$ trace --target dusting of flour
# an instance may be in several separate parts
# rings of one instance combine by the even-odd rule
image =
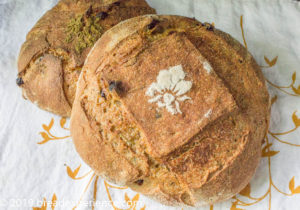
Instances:
[[[153,97],[147,101],[150,103],[157,103],[157,106],[161,108],[165,107],[167,111],[173,115],[178,114],[182,114],[180,107],[180,102],[187,100],[191,100],[191,98],[185,95],[192,87],[192,82],[184,80],[186,75],[183,69],[182,65],[177,65],[169,68],[168,70],[161,70],[157,77],[157,81],[152,83],[146,91],[146,96]]]

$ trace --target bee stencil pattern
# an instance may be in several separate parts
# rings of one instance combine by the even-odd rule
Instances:
[[[165,107],[172,115],[178,114],[182,114],[179,103],[187,100],[191,100],[191,98],[185,95],[192,87],[192,82],[184,80],[186,75],[183,69],[182,65],[178,65],[172,67],[167,70],[162,70],[160,71],[156,82],[152,83],[146,92],[146,96],[153,97],[147,101],[150,103],[156,103],[159,108]]]

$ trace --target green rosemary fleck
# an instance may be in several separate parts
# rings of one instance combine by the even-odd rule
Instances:
[[[102,34],[103,30],[99,23],[99,18],[94,16],[87,17],[83,15],[80,15],[75,18],[72,18],[69,22],[67,26],[67,36],[65,40],[68,44],[69,43],[73,42],[76,52],[80,54],[84,49],[88,47],[92,47],[97,40],[99,39]]]

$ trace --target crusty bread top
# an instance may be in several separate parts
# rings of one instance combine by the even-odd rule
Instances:
[[[77,150],[83,159],[96,170],[96,173],[118,184],[127,184],[133,189],[155,198],[169,205],[184,203],[188,205],[207,204],[227,199],[240,191],[250,180],[260,160],[261,144],[268,126],[270,104],[269,97],[261,71],[251,55],[243,46],[227,34],[216,29],[208,24],[202,24],[193,19],[176,16],[165,16],[150,15],[138,17],[122,22],[105,33],[92,49],[87,59],[80,78],[71,119],[71,132]],[[180,103],[181,112],[173,115],[163,107],[158,107],[156,103],[148,102],[152,99],[146,92],[163,69],[167,70],[177,65],[182,65],[186,81],[192,81],[192,88],[185,94],[192,99]],[[103,164],[111,161],[111,154],[106,160],[104,153],[99,160],[98,153],[93,153],[91,144],[111,146],[116,158],[121,159],[103,169]],[[209,72],[203,67],[206,61],[211,67]],[[124,161],[131,166],[122,168]],[[121,173],[115,173],[117,167]]]
[[[130,64],[121,66],[120,68],[113,68],[108,71],[104,67],[101,77],[107,81],[122,81],[122,85],[125,90],[121,98],[122,102],[135,120],[142,130],[151,148],[151,155],[158,157],[164,156],[186,143],[195,135],[201,131],[205,126],[221,116],[230,113],[235,107],[235,103],[233,98],[226,87],[211,68],[209,72],[203,67],[203,62],[207,62],[201,54],[185,36],[178,34],[173,34],[154,43],[143,52],[137,65]],[[178,100],[182,114],[171,114],[165,109],[157,110],[157,104],[147,102],[152,98],[145,94],[147,89],[156,78],[161,71],[181,64],[186,74],[185,80],[192,83],[192,89],[185,95],[191,99],[182,102]],[[130,48],[143,48],[142,42],[135,37],[130,42]],[[116,53],[123,54],[124,47],[120,44]],[[123,62],[128,62],[131,58],[126,57]],[[128,51],[128,47],[124,48]],[[177,99],[181,99],[180,95]]]
[[[44,109],[66,117],[70,116],[72,104],[74,100],[77,81],[83,64],[89,51],[98,38],[107,30],[121,21],[133,17],[156,12],[143,0],[61,0],[54,8],[50,10],[42,17],[28,34],[25,42],[22,46],[19,57],[18,64],[20,86],[23,88],[23,96],[28,99],[37,104]],[[51,56],[57,58],[56,63],[51,59],[45,62],[43,61]],[[61,66],[53,70],[53,66]]]
[[[133,17],[130,13],[136,12],[141,14],[146,13],[155,13],[154,9],[150,8],[145,1],[135,0],[119,0],[121,1],[113,0],[60,0],[56,6],[50,10],[42,17],[28,34],[26,38],[26,42],[23,44],[19,55],[18,66],[19,73],[20,72],[24,71],[34,57],[50,48],[54,49],[61,48],[70,53],[75,60],[76,66],[80,66],[84,63],[86,56],[90,49],[90,47],[86,49],[80,54],[76,53],[73,43],[68,43],[65,41],[67,34],[67,26],[71,18],[75,18],[77,16],[86,13],[91,6],[94,10],[93,13],[111,10],[112,14],[100,22],[104,31],[124,19],[124,16]],[[122,2],[121,7],[113,4],[116,2]],[[121,12],[118,10],[130,10],[126,12]]]

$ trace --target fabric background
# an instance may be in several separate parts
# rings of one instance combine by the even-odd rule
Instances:
[[[74,149],[68,128],[68,121],[52,114],[39,109],[34,105],[22,98],[20,89],[16,86],[15,81],[17,73],[17,58],[21,44],[25,39],[25,35],[40,17],[58,1],[56,0],[0,0],[0,137],[0,209],[64,209],[118,209],[177,209],[164,206],[130,190],[116,187],[95,176],[88,166],[79,158]],[[256,174],[249,185],[238,195],[228,201],[201,209],[247,209],[300,210],[300,86],[300,2],[289,0],[214,0],[148,0],[149,4],[155,8],[159,14],[174,14],[194,17],[203,22],[214,22],[216,27],[227,32],[244,44],[241,25],[241,14],[247,47],[262,68],[268,84],[269,90],[273,99],[271,123],[268,135],[262,149],[263,158]],[[130,205],[129,201],[138,201],[137,205]],[[56,200],[56,206],[51,203]],[[81,200],[81,205],[77,205]]]

